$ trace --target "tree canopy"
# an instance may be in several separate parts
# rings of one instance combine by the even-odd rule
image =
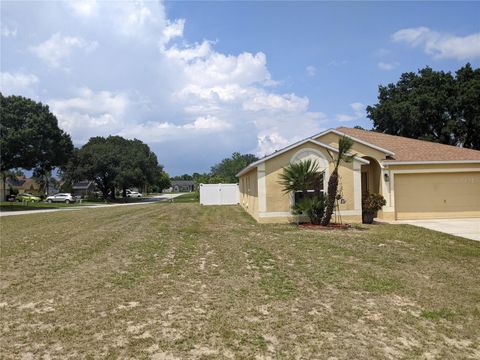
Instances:
[[[152,185],[153,188],[157,191],[161,192],[165,189],[169,189],[167,188],[171,187],[171,181],[169,176],[166,172],[162,171],[159,175],[155,184]]]
[[[366,108],[368,116],[373,122],[375,131],[396,135],[476,149],[480,149],[480,69],[473,69],[470,64],[466,64],[453,75],[449,72],[435,71],[429,67],[421,69],[417,73],[411,72],[403,73],[397,83],[379,86],[378,103]]]
[[[12,169],[21,168],[29,170],[33,169],[38,173],[49,173],[53,168],[64,166],[67,162],[73,150],[73,146],[70,136],[58,127],[58,121],[46,105],[20,96],[10,96],[4,97],[0,92],[0,146],[1,150],[0,165],[0,171],[3,173]]]
[[[239,172],[245,167],[259,159],[254,154],[241,154],[238,152],[234,152],[230,158],[225,158],[218,163],[211,167],[211,172],[199,173],[196,172],[191,175],[186,174],[173,177],[172,180],[194,180],[196,184],[235,183],[239,182],[236,175]]]
[[[163,167],[158,164],[157,157],[146,144],[136,139],[132,140],[128,140],[118,136],[110,136],[106,138],[100,137],[93,137],[81,148],[75,151],[75,155],[70,163],[66,172],[65,177],[71,180],[81,180],[85,179],[94,181],[98,188],[103,193],[104,197],[113,196],[115,188],[123,189],[124,197],[126,189],[130,187],[157,186],[161,180],[161,176],[163,172]]]
[[[184,175],[179,175],[172,177],[172,180],[192,180],[194,179],[192,175],[186,174],[182,174]]]
[[[236,174],[251,163],[257,161],[258,159],[255,155],[251,154],[241,154],[238,152],[234,152],[230,158],[225,158],[219,163],[211,167],[210,176],[219,179],[224,180],[219,182],[231,183],[235,183],[239,180],[236,178]]]

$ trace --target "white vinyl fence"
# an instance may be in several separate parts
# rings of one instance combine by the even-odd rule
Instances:
[[[200,184],[200,205],[235,205],[239,203],[239,188],[238,184]]]

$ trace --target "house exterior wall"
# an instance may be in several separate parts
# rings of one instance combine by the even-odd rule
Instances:
[[[378,166],[364,165],[357,161],[341,165],[339,169],[339,190],[346,202],[340,205],[342,220],[346,222],[361,222],[361,171],[368,171],[371,188],[383,195],[387,204],[376,214],[379,219],[392,220],[402,218],[415,219],[449,217],[480,217],[480,163],[458,162],[430,164],[402,164],[388,163],[385,152],[354,141],[352,151],[356,156],[365,158],[372,163],[376,161]],[[241,204],[258,222],[297,222],[299,217],[291,215],[292,198],[291,194],[285,194],[279,182],[283,168],[293,161],[299,152],[311,150],[319,155],[319,159],[329,160],[330,156],[325,148],[310,141],[275,156],[261,163],[255,168],[240,177]],[[314,139],[337,149],[340,136],[334,133],[328,133]],[[436,184],[445,190],[439,191],[425,186],[425,182]],[[409,175],[408,180],[401,180],[401,193],[395,185],[396,179],[406,179],[405,174]],[[328,163],[327,179],[332,170],[332,164]],[[443,203],[438,201],[442,193],[445,194],[442,199]],[[445,207],[445,203],[453,205]]]
[[[480,200],[480,192],[476,186],[472,184],[464,188],[471,196],[462,195],[462,191],[452,192],[448,198],[442,199],[449,203],[457,202],[456,206],[457,210],[453,210],[453,206],[446,212],[444,205],[438,204],[438,199],[441,195],[437,192],[419,191],[419,187],[424,179],[421,174],[429,172],[435,174],[428,177],[429,181],[436,184],[445,183],[449,178],[452,182],[451,186],[455,188],[455,179],[462,178],[462,175],[452,176],[444,175],[451,173],[464,173],[470,170],[474,172],[480,171],[480,164],[456,163],[430,164],[382,164],[387,161],[385,153],[355,141],[351,151],[358,156],[377,160],[381,165],[379,169],[365,164],[362,170],[369,172],[369,188],[377,189],[385,197],[387,204],[377,215],[378,219],[391,220],[404,218],[413,219],[448,217],[480,217],[480,209],[476,209],[470,202],[475,201],[475,193]],[[337,147],[340,136],[334,133],[327,133],[315,139],[331,146]],[[403,180],[401,193],[397,195],[395,191],[395,177],[401,174],[418,174],[410,177],[408,182]],[[428,205],[431,211],[425,211],[424,205],[418,205],[416,212],[414,204],[421,202]],[[476,175],[471,174],[471,181],[478,182]],[[389,180],[385,182],[385,174],[388,175]],[[401,204],[399,210],[395,203]],[[474,209],[472,210],[460,210],[462,209]]]
[[[254,218],[258,221],[258,182],[257,169],[253,168],[252,170],[245,174],[241,176],[239,180],[240,200],[240,205]]]
[[[282,186],[279,182],[283,168],[289,164],[297,153],[301,151],[314,151],[322,154],[325,159],[328,169],[327,178],[333,169],[333,165],[328,161],[329,157],[328,153],[323,147],[310,143],[306,143],[270,159],[265,162],[265,181],[266,211],[259,214],[260,222],[282,222],[297,221],[297,217],[290,214],[292,203],[291,195],[283,192]],[[339,187],[346,202],[339,206],[342,215],[342,219],[348,221],[361,221],[361,205],[358,197],[355,203],[355,198],[354,183],[357,182],[357,186],[360,187],[359,181],[360,177],[360,164],[354,162],[341,165],[339,169]]]

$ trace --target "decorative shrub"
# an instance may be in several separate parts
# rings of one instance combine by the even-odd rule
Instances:
[[[325,194],[321,193],[313,197],[303,199],[297,203],[293,207],[293,213],[297,215],[304,215],[308,216],[312,224],[320,224],[325,212],[325,210],[327,203],[327,198]]]

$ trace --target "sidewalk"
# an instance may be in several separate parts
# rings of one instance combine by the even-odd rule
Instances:
[[[5,211],[0,211],[0,217],[10,216],[25,215],[40,213],[48,213],[62,211],[76,211],[86,209],[104,208],[109,207],[126,206],[143,205],[152,204],[160,202],[166,202],[170,200],[183,194],[184,193],[177,193],[173,194],[164,194],[155,196],[151,198],[146,198],[145,201],[133,203],[102,204],[98,205],[85,205],[74,207],[65,208],[49,209],[39,210]]]

